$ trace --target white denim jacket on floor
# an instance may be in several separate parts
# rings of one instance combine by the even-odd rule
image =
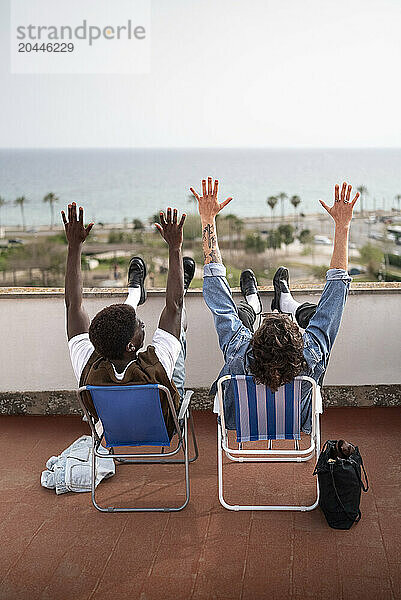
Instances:
[[[54,456],[50,457],[46,464],[46,470],[41,473],[41,485],[46,488],[51,489],[55,489],[56,494],[62,494],[70,491],[77,492],[89,492],[91,488],[92,448],[92,440],[90,436],[83,435],[79,438],[58,456]],[[115,474],[115,467],[114,460],[108,454],[108,450],[100,445],[99,453],[105,454],[105,458],[96,458],[96,475],[95,486],[97,486],[103,479],[108,478]]]

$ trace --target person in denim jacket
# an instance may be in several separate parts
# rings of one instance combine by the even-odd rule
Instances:
[[[335,185],[335,201],[331,208],[320,200],[321,204],[334,220],[335,225],[334,246],[330,267],[326,275],[326,283],[318,305],[305,304],[301,305],[294,300],[288,288],[288,271],[282,267],[277,271],[274,280],[275,295],[271,306],[279,312],[268,313],[254,334],[252,330],[259,304],[255,278],[252,286],[252,271],[248,270],[250,284],[247,291],[241,287],[248,304],[248,314],[244,315],[243,307],[237,307],[233,300],[218,245],[215,217],[233,198],[228,198],[219,204],[218,197],[218,181],[202,180],[202,195],[189,188],[197,200],[201,219],[204,260],[203,296],[213,316],[220,346],[224,356],[225,364],[218,377],[228,374],[252,374],[257,382],[268,386],[275,392],[279,386],[292,381],[296,375],[307,375],[321,383],[340,324],[351,280],[347,272],[348,258],[348,238],[353,209],[360,194],[351,199],[352,185],[343,184],[340,192],[339,186]],[[301,427],[306,434],[311,432],[311,391],[307,382],[302,382]],[[224,397],[225,420],[227,428],[235,430],[235,413],[233,393],[229,383],[225,390]],[[216,381],[211,390],[212,395],[216,390]],[[305,330],[302,336],[300,326]]]

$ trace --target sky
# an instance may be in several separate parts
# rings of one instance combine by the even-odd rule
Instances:
[[[0,130],[0,147],[399,147],[401,143],[400,99],[401,95],[401,0],[151,0],[151,66],[149,74],[131,75],[10,75],[9,24],[9,1],[0,0],[0,87],[1,91]]]

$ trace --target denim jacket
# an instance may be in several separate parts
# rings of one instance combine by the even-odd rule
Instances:
[[[203,295],[206,303],[213,315],[215,326],[225,363],[218,378],[228,374],[251,374],[250,365],[252,358],[252,350],[250,344],[253,333],[240,321],[226,277],[226,269],[222,263],[211,263],[204,266]],[[319,383],[322,379],[328,364],[329,356],[339,329],[351,278],[344,269],[328,269],[326,276],[326,283],[315,313],[303,335],[304,357],[308,368],[301,374],[310,376]],[[301,427],[306,434],[311,432],[311,395],[310,384],[302,382],[301,414]],[[228,429],[235,429],[235,417],[234,398],[230,383],[225,388],[224,399],[225,421]],[[216,380],[211,389],[211,395],[216,393]]]
[[[92,440],[90,436],[83,435],[72,443],[71,445],[58,456],[53,456],[49,458],[46,464],[46,470],[41,473],[41,484],[43,487],[55,490],[57,495],[69,492],[87,492],[91,491],[92,449]],[[108,478],[115,474],[115,466],[113,458],[109,455],[109,451],[101,445],[98,453],[106,455],[102,458],[96,457],[96,472],[95,487],[104,479]]]

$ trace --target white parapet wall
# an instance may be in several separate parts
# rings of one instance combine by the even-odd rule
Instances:
[[[74,390],[77,384],[70,363],[65,332],[65,310],[62,290],[18,288],[0,289],[0,327],[2,343],[0,349],[0,392],[48,391],[53,390]],[[325,381],[326,386],[359,386],[401,383],[400,355],[401,347],[401,284],[360,285],[352,290],[348,299],[340,331],[333,350]],[[207,388],[216,377],[222,365],[222,359],[212,318],[204,302],[200,291],[190,291],[186,298],[188,322],[187,387]],[[164,303],[163,291],[149,292],[147,302],[139,309],[141,318],[146,322],[146,344],[150,343]],[[85,305],[91,317],[108,304],[125,301],[121,290],[93,290],[85,293]],[[299,289],[297,296],[298,301],[317,302],[321,291],[317,288]],[[271,291],[261,291],[262,298],[265,310],[269,310],[272,295]],[[240,294],[234,293],[235,300],[240,301]]]

